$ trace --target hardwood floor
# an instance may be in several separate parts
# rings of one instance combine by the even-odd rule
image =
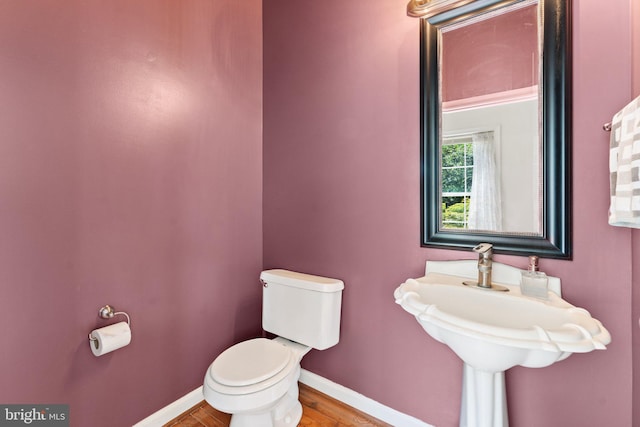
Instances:
[[[300,392],[300,400],[303,406],[303,415],[298,426],[303,427],[394,427],[389,424],[385,423],[355,409],[303,384],[299,384]],[[219,412],[203,401],[168,423],[163,427],[229,427],[230,415]]]

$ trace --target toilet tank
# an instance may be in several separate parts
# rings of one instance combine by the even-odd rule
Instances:
[[[316,349],[321,350],[331,347],[338,343],[340,326],[342,292],[345,284],[340,280],[279,269],[263,271],[260,276],[263,286],[263,298],[262,321],[263,329],[269,332]]]

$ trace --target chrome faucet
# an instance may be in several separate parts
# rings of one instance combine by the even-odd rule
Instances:
[[[479,257],[477,265],[478,269],[478,278],[477,282],[469,281],[464,281],[463,284],[471,287],[489,290],[500,291],[508,291],[508,288],[500,285],[492,284],[492,264],[493,246],[489,243],[481,243],[473,248],[473,251],[479,254]]]

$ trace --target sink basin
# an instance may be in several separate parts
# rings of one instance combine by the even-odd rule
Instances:
[[[465,364],[461,426],[507,426],[503,372],[514,366],[541,368],[567,358],[574,353],[584,353],[605,347],[611,340],[610,334],[598,320],[593,318],[586,309],[575,307],[560,297],[560,279],[550,277],[550,289],[545,300],[522,295],[518,286],[521,270],[498,263],[493,263],[493,281],[508,288],[508,292],[498,292],[464,286],[462,282],[477,275],[477,262],[472,261],[427,262],[426,276],[407,280],[394,291],[395,302],[414,317],[430,336],[450,347]],[[476,394],[480,389],[483,401],[487,399],[486,394],[492,395],[490,402],[480,403]],[[477,406],[469,410],[468,405]]]
[[[529,367],[545,367],[574,353],[588,352],[596,349],[605,349],[611,338],[605,328],[585,310],[573,306],[552,292],[548,294],[548,301],[521,295],[518,287],[513,286],[508,293],[487,291],[467,287],[462,284],[463,278],[443,274],[431,273],[423,278],[406,280],[395,292],[396,301],[408,312],[414,315],[425,331],[435,339],[448,345],[466,363],[477,368],[494,372],[503,371],[517,365]],[[482,343],[483,352],[477,352],[478,343]]]

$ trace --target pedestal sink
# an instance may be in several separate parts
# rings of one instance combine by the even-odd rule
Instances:
[[[453,261],[427,262],[425,277],[407,280],[394,291],[395,301],[413,316],[430,336],[450,347],[464,363],[460,427],[508,427],[504,372],[514,366],[544,368],[575,353],[584,353],[605,347],[611,340],[609,332],[584,309],[576,307],[561,298],[561,286],[559,278],[550,278],[547,299],[539,299],[523,295],[519,290],[520,269],[493,262],[493,282],[506,286],[509,292],[498,292],[467,287],[461,282],[477,277],[477,262],[471,261]]]

